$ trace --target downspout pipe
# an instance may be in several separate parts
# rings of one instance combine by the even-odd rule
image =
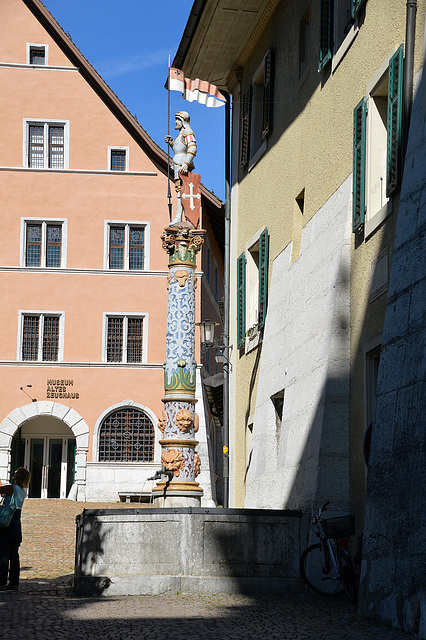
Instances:
[[[409,131],[410,119],[413,100],[414,64],[415,30],[416,22],[417,0],[407,0],[406,7],[406,28],[405,49],[404,66],[403,89],[403,122],[402,159],[404,163]]]
[[[231,150],[231,96],[223,92],[227,100],[225,107],[225,235],[224,258],[224,280],[223,284],[224,294],[224,330],[223,343],[227,348],[229,345],[229,325],[230,275],[230,204],[231,160],[230,156]],[[223,420],[222,429],[223,451],[223,507],[228,509],[229,503],[229,371],[230,363],[224,361],[223,368]],[[229,354],[229,350],[225,348],[225,352]]]

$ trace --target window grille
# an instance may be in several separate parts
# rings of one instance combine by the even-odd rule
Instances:
[[[32,316],[28,315],[24,316],[22,350],[22,359],[28,361],[38,361],[39,328],[40,316]]]
[[[42,361],[58,361],[59,334],[59,316],[45,316],[43,326],[43,340]]]
[[[152,422],[143,411],[136,409],[121,409],[109,415],[102,423],[99,438],[99,461],[118,462],[148,462],[153,460],[154,446],[154,428]]]
[[[64,169],[64,126],[49,126],[49,168],[58,169]]]
[[[126,167],[126,150],[111,150],[111,171],[125,171]]]
[[[128,317],[128,324],[127,347],[127,362],[142,362],[142,351],[143,329],[143,318],[136,318]]]
[[[60,267],[61,263],[61,252],[62,230],[62,225],[53,225],[47,224],[47,236],[46,259],[46,267]]]
[[[57,268],[61,267],[62,251],[62,224],[50,224],[46,221],[42,222],[34,222],[26,221],[25,252],[25,265],[28,267],[46,267]]]
[[[29,128],[29,168],[43,168],[44,164],[44,129],[43,125],[31,125]]]
[[[26,266],[35,267],[39,267],[41,263],[41,249],[42,231],[42,227],[41,223],[39,224],[27,224],[26,231],[27,231],[26,238]]]
[[[144,266],[144,226],[132,226],[128,224],[118,225],[110,225],[109,236],[109,269],[120,269],[143,270]]]
[[[135,270],[143,270],[144,254],[144,239],[143,234],[144,230],[143,227],[130,227],[130,240],[129,263],[129,268]]]
[[[30,64],[33,65],[45,65],[45,49],[43,48],[39,48],[31,47],[30,50]]]
[[[143,317],[123,316],[112,316],[107,318],[107,331],[106,362],[124,362],[133,363],[142,362],[143,358]]]
[[[107,342],[107,362],[121,362],[123,358],[123,322],[124,318],[110,317],[108,319]]]
[[[124,244],[125,230],[124,226],[120,227],[110,226],[110,260],[109,267],[112,269],[123,269],[124,263]]]

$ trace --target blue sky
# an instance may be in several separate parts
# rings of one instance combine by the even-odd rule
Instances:
[[[194,1],[188,0],[173,1],[169,0],[77,0],[43,0],[45,5],[81,51],[109,85],[154,140],[165,150],[164,137],[167,133],[167,92],[164,86],[167,76],[168,55],[173,60]],[[194,167],[205,186],[224,200],[224,108],[208,108],[199,104],[186,102],[178,92],[171,92],[171,134],[174,135],[174,113],[179,110],[188,110],[197,141],[198,149]]]

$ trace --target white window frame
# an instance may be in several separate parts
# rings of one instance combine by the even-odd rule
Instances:
[[[397,50],[395,46],[391,52],[382,63],[366,87],[367,110],[366,125],[366,156],[365,197],[366,210],[365,221],[365,237],[369,236],[393,211],[393,201],[392,196],[386,198],[387,131],[381,120],[376,102],[376,94],[388,77],[390,60]],[[371,192],[376,191],[377,181],[382,177],[381,198],[380,207]],[[380,163],[377,155],[381,155],[381,171],[376,170]],[[380,128],[380,134],[376,133]]]
[[[112,171],[117,174],[121,174],[129,171],[129,146],[108,146],[108,154],[107,163],[108,171]],[[114,171],[111,168],[111,161],[112,151],[125,151],[125,171]]]
[[[103,319],[102,342],[102,362],[114,366],[125,364],[129,364],[129,366],[143,364],[148,362],[148,327],[149,313],[141,313],[129,312],[131,313],[103,312]],[[142,351],[142,359],[140,363],[127,363],[127,344],[128,318],[141,318],[143,322]],[[108,322],[108,321],[109,318],[123,318],[123,359],[119,362],[109,362],[107,359]]]
[[[36,171],[44,170],[53,171],[61,171],[69,169],[69,120],[58,119],[32,118],[27,117],[23,119],[23,167],[29,169]],[[64,126],[64,165],[62,169],[54,168],[49,168],[48,163],[48,134],[49,126]],[[43,148],[44,152],[43,167],[37,168],[29,167],[29,126],[44,126],[44,144]]]
[[[18,328],[17,351],[17,361],[29,363],[37,362],[52,363],[63,362],[64,345],[65,311],[35,310],[18,310]],[[32,316],[40,316],[39,331],[38,356],[37,360],[23,360],[22,356],[23,338],[24,316]],[[45,316],[55,316],[59,317],[59,328],[58,351],[58,359],[54,361],[47,360],[47,361],[42,360],[43,335],[44,325],[44,320]]]
[[[39,67],[48,66],[49,62],[49,46],[48,44],[38,43],[27,43],[26,46],[26,64]],[[45,55],[45,61],[44,65],[35,65],[31,64],[30,60],[30,56],[31,50],[32,48],[43,49],[44,49]]]
[[[128,271],[132,273],[140,273],[140,270],[131,270],[129,266],[130,232],[130,227],[144,227],[144,258],[143,271],[149,270],[150,266],[150,221],[111,220],[104,220],[104,269],[110,271],[115,271],[119,272]],[[123,265],[123,269],[112,269],[109,267],[110,247],[110,226],[125,226],[125,245]]]
[[[65,218],[55,218],[27,217],[22,217],[20,235],[21,239],[20,248],[20,267],[26,267],[26,235],[27,224],[36,223],[42,223],[42,238],[41,261],[40,267],[28,267],[29,268],[66,268],[67,260],[67,226],[68,220]],[[61,263],[60,267],[46,267],[47,239],[47,224],[62,225],[61,252]]]

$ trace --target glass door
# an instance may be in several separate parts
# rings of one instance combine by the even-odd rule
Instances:
[[[61,498],[61,479],[62,463],[63,439],[49,439],[48,447],[47,474],[47,484],[46,489],[48,498]]]
[[[27,465],[31,473],[31,480],[28,494],[30,498],[66,498],[74,480],[74,473],[76,442],[75,438],[53,438],[47,436],[27,439]]]
[[[33,437],[30,441],[29,460],[29,469],[31,473],[31,481],[29,487],[29,492],[28,494],[30,498],[40,498],[46,496],[42,496],[44,481],[44,446],[45,438],[40,438],[34,439]]]

